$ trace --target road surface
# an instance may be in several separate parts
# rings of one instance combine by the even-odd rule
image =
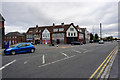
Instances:
[[[3,55],[3,62],[2,66],[4,66],[0,68],[1,71],[2,69],[2,77],[5,78],[90,78],[90,76],[93,76],[92,78],[96,78],[100,72],[99,73],[99,69],[94,75],[92,74],[94,73],[107,57],[115,48],[117,46],[117,42],[107,42],[104,44],[100,44],[96,43],[83,45],[71,45],[55,48],[57,47],[47,48],[42,48],[38,46],[36,46],[36,50],[35,53],[28,53],[13,55],[6,55],[8,56]],[[101,73],[100,77],[102,75]]]

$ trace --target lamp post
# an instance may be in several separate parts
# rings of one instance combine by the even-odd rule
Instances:
[[[100,22],[100,40],[102,40],[102,24]]]

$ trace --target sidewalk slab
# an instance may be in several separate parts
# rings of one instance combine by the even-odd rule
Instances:
[[[109,79],[110,77],[110,80],[114,80],[112,79],[117,80],[118,80],[118,54],[117,54],[115,59],[113,63],[113,65],[111,69],[110,75]]]

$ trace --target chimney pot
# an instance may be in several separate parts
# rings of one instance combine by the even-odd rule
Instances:
[[[55,27],[55,24],[53,22],[53,27]]]
[[[75,26],[78,28],[79,28],[79,25]]]
[[[38,25],[35,26],[38,27]]]
[[[71,25],[74,25],[74,23],[71,23]]]
[[[62,26],[64,26],[64,23],[61,23]]]

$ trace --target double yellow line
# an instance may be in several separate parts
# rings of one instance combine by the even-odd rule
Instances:
[[[91,80],[96,74],[100,70],[100,72],[98,74],[96,78],[96,80],[100,77],[100,75],[101,75],[107,65],[118,47],[117,45],[109,55],[107,57],[102,63],[96,70],[89,78],[88,80]],[[107,62],[105,63],[105,62]],[[104,66],[102,67],[102,66]],[[102,68],[102,69],[101,68]],[[101,70],[100,69],[101,69]]]

